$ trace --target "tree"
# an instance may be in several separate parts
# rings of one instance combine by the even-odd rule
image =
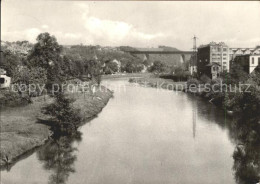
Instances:
[[[55,37],[46,32],[47,33],[42,33],[37,37],[37,41],[28,57],[28,60],[27,65],[29,68],[34,67],[39,67],[44,68],[47,72],[47,83],[46,87],[50,89],[52,88],[52,84],[57,83],[59,83],[64,80],[61,68],[62,60],[61,56],[62,46],[59,45]]]
[[[38,35],[37,40],[36,38],[37,41],[28,57],[29,62],[28,64],[29,68],[31,66],[41,67],[47,69],[51,66],[50,65],[58,64],[58,60],[59,62],[61,58],[60,55],[62,50],[62,46],[59,45],[55,37],[46,32],[47,33],[42,33]]]
[[[105,69],[105,73],[108,74],[116,73],[118,71],[118,67],[117,63],[116,63],[112,61],[108,61],[110,62],[106,63]]]
[[[55,133],[59,132],[59,134],[72,135],[77,131],[78,126],[79,126],[82,119],[79,114],[79,109],[75,109],[71,104],[75,101],[74,100],[67,97],[62,91],[61,86],[59,87],[60,91],[56,93],[55,94],[55,102],[47,106],[42,109],[42,113],[46,115],[50,116],[51,121],[54,123],[53,126]]]
[[[101,82],[101,78],[102,70],[101,63],[99,61],[95,60],[91,60],[86,63],[86,67],[87,75],[88,73],[91,77],[91,79],[92,79],[99,85]]]
[[[2,54],[3,54],[3,58],[1,58],[0,67],[4,69],[5,71],[6,69],[7,75],[8,76],[13,77],[15,75],[16,69],[21,62],[20,58],[16,55],[12,53],[12,52],[8,50],[4,50]]]
[[[150,67],[150,71],[153,72],[161,73],[165,71],[166,67],[166,65],[160,61],[154,61],[153,65]]]
[[[231,78],[227,80],[231,80],[227,82],[229,83],[232,84],[239,84],[241,81],[241,83],[246,81],[247,80],[249,76],[243,69],[239,64],[233,63],[231,66],[230,72],[230,76],[227,75],[227,77]]]
[[[28,92],[30,96],[36,96],[41,95],[42,89],[40,88],[44,88],[47,81],[47,74],[46,70],[40,67],[33,67],[29,69],[27,66],[21,66],[23,67],[16,68],[15,74],[13,77],[13,83],[15,84],[19,84],[20,87],[19,90],[25,90],[20,88],[22,86],[27,89],[27,93]],[[29,89],[29,87],[36,87],[33,89]]]

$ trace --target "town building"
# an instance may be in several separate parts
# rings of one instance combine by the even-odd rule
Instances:
[[[235,56],[248,55],[253,55],[260,54],[260,46],[258,46],[254,48],[229,48],[229,56],[230,60],[233,60],[237,57]]]
[[[0,89],[2,89],[9,88],[11,83],[11,78],[6,75],[6,71],[0,68]]]
[[[121,62],[116,59],[115,59],[111,61],[117,64],[117,69],[118,67],[117,73],[120,73],[121,71]]]
[[[229,72],[230,66],[229,61],[229,49],[227,45],[223,42],[218,43],[212,42],[206,45],[202,45],[198,48],[197,55],[197,65],[198,75],[201,76],[205,73],[209,78],[213,79],[218,77],[221,72],[225,71]]]
[[[244,71],[248,73],[248,74],[254,71],[254,70],[260,63],[260,54],[248,54],[244,55],[240,55],[235,57],[235,59],[231,62],[231,66],[234,63],[239,64],[244,70]]]

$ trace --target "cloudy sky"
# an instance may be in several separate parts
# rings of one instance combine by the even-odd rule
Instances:
[[[192,47],[192,39],[193,35],[199,36],[198,44],[205,44],[211,41],[221,41],[225,42],[232,47],[253,47],[260,44],[260,2],[222,2],[183,2],[129,1],[122,2],[100,1],[93,2],[89,1],[44,1],[2,0],[2,6],[1,26],[2,30],[1,36],[4,41],[28,40],[35,43],[36,36],[42,32],[48,32],[56,37],[59,43],[68,45],[81,43],[94,45],[111,46],[128,45],[138,47],[156,47],[160,45],[172,46],[184,50],[190,50]]]

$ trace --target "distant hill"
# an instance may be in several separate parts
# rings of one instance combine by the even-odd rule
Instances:
[[[174,47],[164,46],[159,46],[157,47],[163,49],[163,51],[180,51],[180,50]]]

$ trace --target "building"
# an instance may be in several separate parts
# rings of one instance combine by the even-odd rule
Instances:
[[[225,71],[229,72],[230,66],[229,61],[229,49],[227,45],[223,42],[217,43],[213,42],[209,43],[210,44],[200,46],[198,49],[197,56],[197,67],[198,75],[200,76],[204,74],[206,74],[209,78],[213,79],[218,77],[221,72]]]
[[[6,75],[6,71],[2,69],[0,69],[0,89],[2,89],[9,88],[11,83],[11,78],[7,76]]]
[[[235,56],[247,55],[251,55],[260,54],[260,46],[258,46],[254,48],[229,48],[229,56],[230,60],[233,60],[237,57]]]
[[[234,60],[230,63],[235,63],[241,65],[244,70],[244,71],[248,73],[248,74],[254,71],[254,70],[260,63],[260,54],[245,54],[247,55],[242,55],[236,56]]]
[[[117,69],[118,74],[119,73],[121,72],[121,62],[116,59],[115,59],[111,61],[117,64],[118,71]]]

